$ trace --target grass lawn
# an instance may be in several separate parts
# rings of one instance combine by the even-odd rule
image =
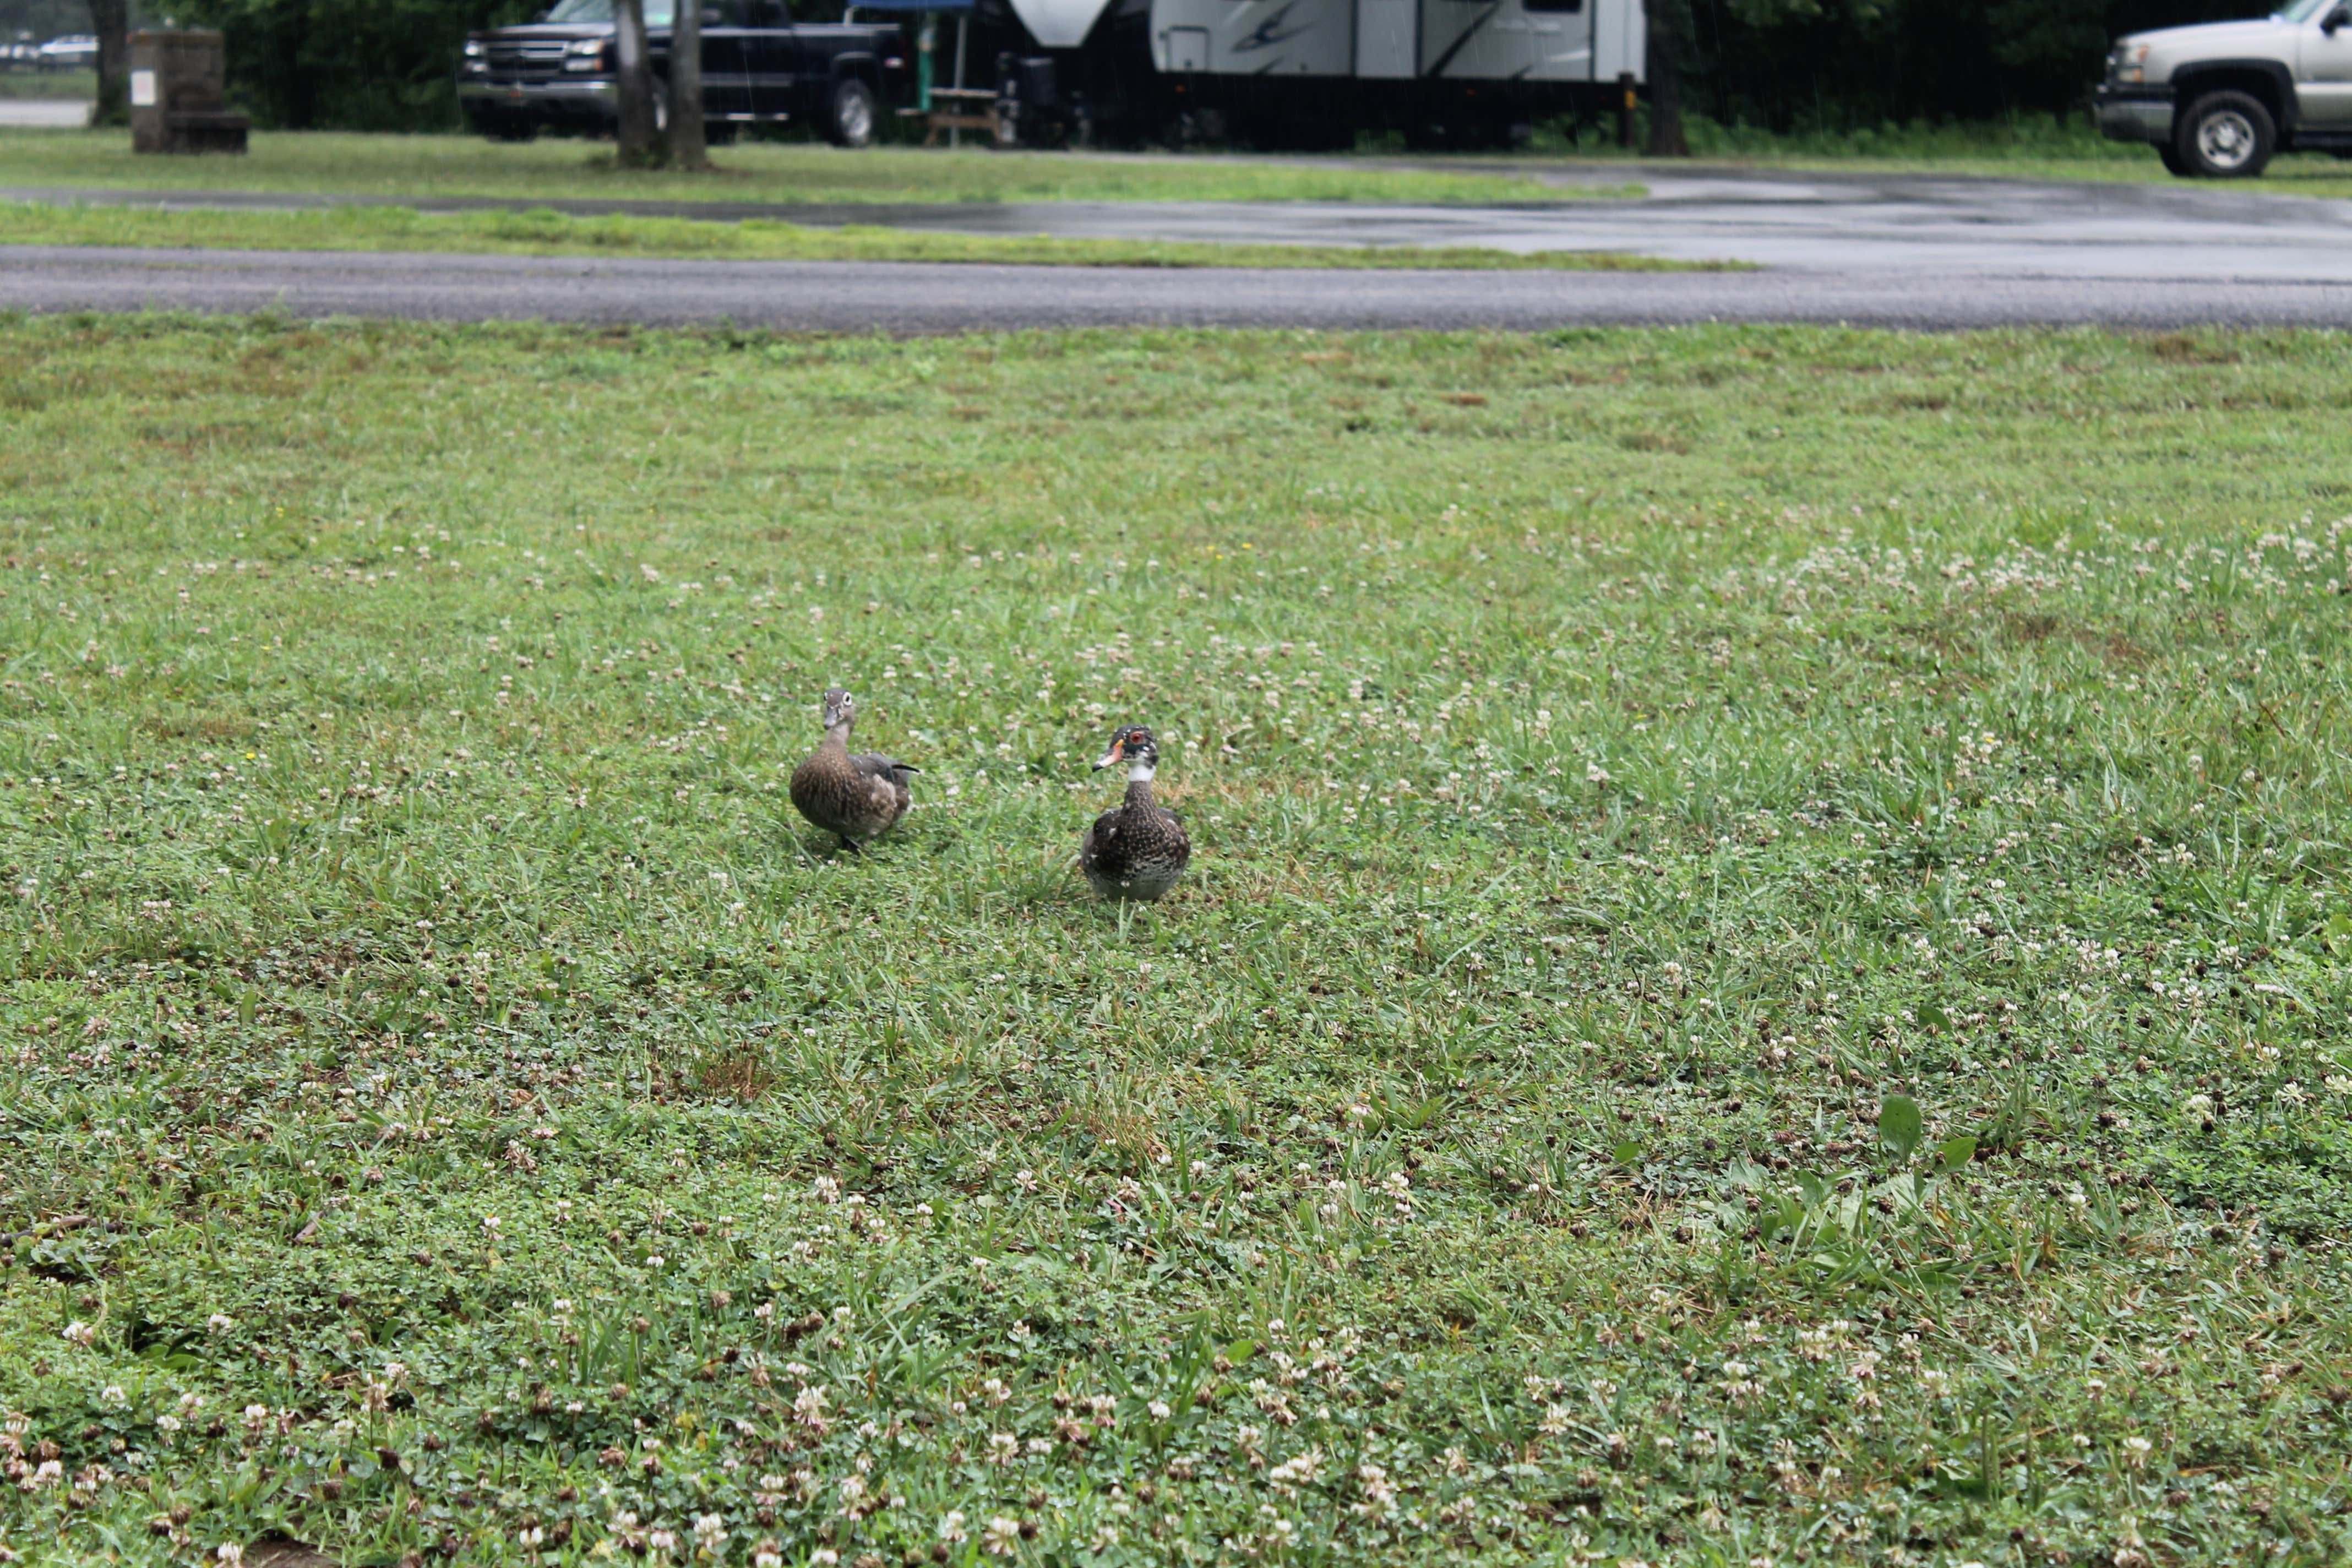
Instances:
[[[195,1562],[282,1534],[355,1563],[2321,1563],[2352,1549],[2347,994],[2344,408],[2352,346],[2341,334],[1885,336],[1822,330],[1587,331],[1529,338],[1115,332],[909,342],[83,317],[0,323],[0,1546],[23,1562]],[[1153,723],[1196,856],[1179,893],[1121,926],[1068,865],[1079,829],[1117,791],[1085,765],[1120,721]],[[862,858],[842,858],[793,816],[781,788],[833,680],[861,696],[859,740],[920,763],[917,811]]]
[[[169,158],[135,156],[124,132],[0,130],[0,185],[292,192],[366,195],[699,200],[752,202],[1139,200],[1292,200],[1418,203],[1557,202],[1591,195],[1639,195],[1638,184],[1565,190],[1511,174],[1354,166],[1343,160],[1244,160],[1171,155],[1075,156],[1066,153],[879,147],[849,152],[817,143],[751,143],[713,150],[714,171],[699,174],[617,170],[608,142],[551,138],[519,145],[459,135],[256,132],[244,157]]]
[[[2231,182],[2188,182],[2164,170],[2153,148],[2120,148],[2126,157],[1921,157],[1873,155],[1837,157],[1801,154],[1727,161],[1822,174],[1888,174],[2035,181],[2177,185],[2243,194],[2337,199],[2352,196],[2352,174],[2342,161],[2322,154],[2290,154],[2277,158],[2258,180]]]
[[[1696,162],[1872,175],[1904,174],[2107,183],[2185,184],[2164,169],[2153,146],[2107,141],[2086,116],[2021,115],[1997,121],[1882,126],[1844,131],[1778,133],[1694,118],[1687,135]],[[2259,180],[2242,184],[2207,183],[2201,188],[2326,197],[2352,196],[2352,166],[2328,154],[2292,153],[2277,157]],[[1549,132],[1538,137],[1537,151],[1554,155],[1571,153],[1580,167],[1636,161],[1635,155],[1619,153],[1606,138],[1587,134],[1580,144]]]
[[[44,72],[12,70],[0,72],[0,100],[78,100],[88,103],[96,98],[97,78],[94,70]]]
[[[1476,247],[1254,245],[969,236],[860,226],[820,227],[757,220],[721,222],[630,216],[574,217],[551,211],[426,215],[398,207],[341,207],[321,212],[164,212],[103,206],[0,202],[0,231],[10,244],[657,257],[740,260],[866,260],[1167,267],[1252,267],[1647,271],[1747,270],[1747,263],[1677,261],[1609,251],[1558,251],[1523,255]]]

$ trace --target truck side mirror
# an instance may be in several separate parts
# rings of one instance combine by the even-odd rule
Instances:
[[[2352,6],[2338,5],[2326,14],[2320,25],[2323,34],[2332,38],[2338,30],[2352,25]]]

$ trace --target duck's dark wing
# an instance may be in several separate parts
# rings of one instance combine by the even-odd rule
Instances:
[[[1088,871],[1114,872],[1126,861],[1125,847],[1120,838],[1121,811],[1112,810],[1100,815],[1084,834],[1079,851],[1080,867]]]
[[[853,755],[850,760],[852,766],[861,773],[871,776],[887,777],[921,772],[917,766],[880,753],[863,753]]]

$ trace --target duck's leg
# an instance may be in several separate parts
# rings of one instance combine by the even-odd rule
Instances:
[[[862,846],[861,842],[844,834],[840,838],[841,846],[845,851],[851,854],[862,854]]]

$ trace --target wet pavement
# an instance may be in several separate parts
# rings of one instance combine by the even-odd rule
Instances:
[[[20,100],[0,99],[0,128],[62,129],[82,127],[87,121],[92,105],[85,100]]]
[[[250,309],[463,319],[516,315],[585,321],[720,321],[814,330],[951,331],[960,328],[1177,322],[1242,325],[1524,327],[1605,321],[1843,321],[1927,329],[2032,323],[2171,327],[2201,323],[2352,326],[2352,204],[2206,184],[2103,184],[1601,164],[1531,166],[1550,183],[1613,186],[1639,179],[1648,194],[1500,206],[1278,203],[740,204],[404,199],[0,188],[0,200],[67,200],[175,209],[276,210],[395,204],[437,212],[513,209],[879,226],[943,233],[1159,241],[1619,251],[1675,259],[1745,261],[1762,270],[1723,274],[1445,273],[600,260],[437,256],[264,254],[0,247],[0,307]]]
[[[1693,324],[1715,321],[1834,322],[1920,330],[2083,323],[2158,331],[2201,324],[2352,327],[2352,284],[2264,279],[2158,280],[2058,276],[2010,277],[1863,268],[1842,271],[1788,268],[1738,273],[1658,273],[1114,268],[916,263],[761,262],[0,247],[0,309],[219,311],[460,321],[530,319],[595,323],[728,324],[792,331],[934,333],[980,330],[1136,325],[1382,329],[1537,330],[1582,324]]]
[[[1597,248],[1685,260],[1738,260],[1767,266],[1848,271],[1862,268],[2034,276],[2352,280],[2352,202],[2276,195],[2252,187],[2036,182],[1591,165],[1535,167],[1555,184],[1612,186],[1639,179],[1648,195],[1496,206],[1299,203],[1135,202],[782,204],[405,198],[0,187],[0,200],[69,200],[163,210],[317,210],[341,205],[404,205],[425,212],[543,209],[581,216],[621,214],[737,221],[758,218],[824,226],[856,223],[939,233],[1210,243],[1491,247],[1517,253]]]

